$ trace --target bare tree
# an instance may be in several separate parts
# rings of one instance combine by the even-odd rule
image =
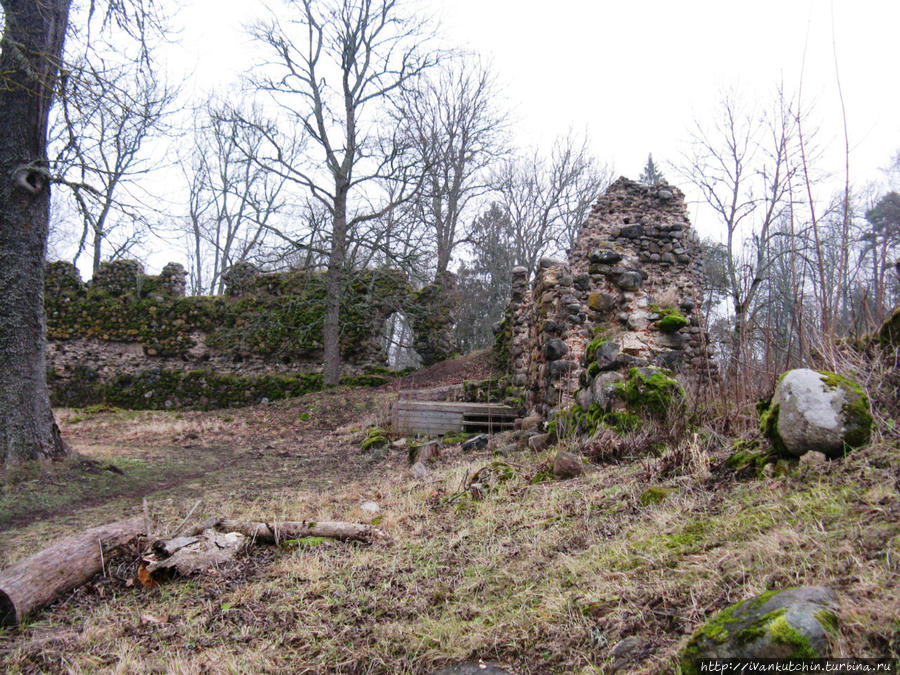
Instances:
[[[92,45],[85,56],[66,67],[66,75],[60,88],[60,102],[54,122],[53,163],[54,181],[66,186],[82,222],[75,262],[85,250],[91,250],[92,270],[96,272],[103,256],[114,259],[129,251],[142,235],[142,226],[148,227],[147,213],[155,209],[142,196],[139,184],[158,164],[151,161],[147,149],[149,140],[166,131],[166,117],[173,107],[177,91],[160,80],[154,69],[141,60],[112,63],[101,52],[110,52],[113,47]],[[113,235],[116,229],[122,230],[116,241]]]
[[[430,231],[436,253],[436,276],[446,273],[455,248],[469,237],[463,226],[477,200],[491,190],[488,169],[505,151],[505,129],[501,116],[495,108],[497,93],[491,75],[483,64],[457,60],[449,67],[439,70],[433,79],[427,79],[405,97],[402,122],[408,130],[416,150],[421,153],[426,171],[422,189],[412,205],[416,216]]]
[[[589,214],[591,205],[610,182],[610,171],[590,154],[586,141],[579,142],[571,135],[556,140],[548,159],[536,151],[530,156],[507,160],[494,179],[500,202],[508,215],[515,264],[525,266],[533,274],[541,257],[549,253],[556,254],[572,247],[579,230]]]
[[[678,171],[695,185],[718,216],[725,231],[725,264],[731,308],[734,314],[734,338],[730,364],[731,372],[735,372],[747,343],[755,300],[773,261],[768,255],[770,238],[775,234],[775,225],[787,207],[792,174],[789,156],[794,117],[785,98],[779,94],[774,112],[769,115],[743,113],[733,96],[723,98],[718,121],[712,129],[705,129],[698,123],[693,134],[693,150]]]
[[[257,158],[259,165],[302,187],[327,210],[331,220],[326,285],[326,307],[323,332],[325,384],[338,384],[341,362],[339,349],[341,289],[350,238],[362,224],[377,220],[408,199],[421,185],[421,168],[395,124],[387,124],[404,90],[435,62],[435,55],[423,49],[422,25],[403,16],[396,0],[300,0],[290,3],[253,31],[256,38],[266,46],[271,60],[257,71],[252,81],[258,90],[269,95],[288,123],[300,126],[308,143],[303,161],[288,161],[281,138],[273,128],[265,128],[266,147]]]
[[[182,165],[189,184],[188,233],[191,249],[190,283],[194,293],[221,294],[224,290],[224,272],[237,263],[247,261],[258,252],[272,231],[281,232],[277,219],[285,207],[284,191],[286,180],[282,175],[262,169],[253,158],[265,141],[259,123],[247,124],[245,120],[259,120],[259,115],[252,111],[241,115],[235,114],[225,106],[210,103],[199,125],[194,129],[194,148]]]

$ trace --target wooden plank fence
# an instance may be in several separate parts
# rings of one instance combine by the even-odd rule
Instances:
[[[392,428],[395,433],[407,435],[438,435],[456,432],[486,432],[491,433],[513,428],[517,413],[515,409],[503,405],[495,404],[430,401],[398,400],[392,406]]]

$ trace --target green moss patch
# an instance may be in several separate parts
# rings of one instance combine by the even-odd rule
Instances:
[[[650,309],[659,316],[655,324],[660,331],[670,334],[675,332],[689,325],[689,320],[673,307],[661,307],[651,304]]]
[[[615,385],[622,394],[631,411],[649,413],[653,415],[663,415],[673,404],[684,401],[685,396],[684,391],[678,381],[671,377],[669,371],[656,368],[632,368],[629,372],[627,381]]]
[[[590,364],[594,361],[598,349],[609,340],[603,336],[599,336],[594,338],[591,342],[589,342],[585,349],[585,362]]]
[[[759,419],[759,428],[763,435],[770,440],[775,451],[781,455],[789,455],[787,449],[778,432],[779,406],[768,401],[762,401],[757,404],[757,408]]]
[[[759,441],[741,441],[736,442],[732,447],[732,453],[725,462],[725,467],[732,470],[741,475],[751,475],[755,477],[761,477],[765,466],[776,461],[778,457],[762,447]]]
[[[844,444],[850,448],[860,447],[869,443],[873,422],[868,397],[859,384],[847,378],[835,373],[826,371],[818,371],[822,377],[822,381],[828,389],[842,388],[845,393],[845,401],[841,411],[847,423],[847,429],[843,437]]]
[[[474,433],[462,432],[458,432],[456,433],[450,433],[446,434],[442,437],[442,441],[445,446],[460,444],[464,442],[475,435]]]
[[[359,448],[364,452],[379,448],[387,447],[390,442],[387,436],[387,432],[383,429],[376,426],[368,429],[366,437]]]
[[[639,506],[646,507],[662,503],[664,501],[672,494],[673,490],[669,488],[655,486],[647,489],[639,496],[638,500]]]
[[[511,311],[508,307],[506,312],[497,329],[494,342],[494,347],[493,351],[496,365],[501,371],[508,371],[511,365],[510,360],[510,350],[512,338],[512,315]]]
[[[815,658],[820,655],[812,647],[808,638],[795,629],[786,619],[782,614],[767,624],[767,629],[772,638],[773,642],[787,646],[790,651],[788,658],[796,658],[800,659]]]

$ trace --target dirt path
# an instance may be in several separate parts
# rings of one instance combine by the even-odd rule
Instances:
[[[338,389],[246,408],[200,412],[139,411],[112,410],[93,414],[65,409],[56,413],[64,436],[79,456],[28,475],[5,475],[0,483],[0,566],[32,550],[35,530],[52,537],[54,531],[90,526],[141,512],[145,498],[154,517],[161,521],[178,520],[199,499],[214,507],[261,517],[301,517],[305,514],[271,514],[272,505],[287,501],[287,497],[305,492],[327,502],[329,494],[339,489],[365,497],[386,478],[401,474],[406,466],[403,451],[377,460],[359,449],[369,425],[386,425],[391,402],[399,396],[421,396],[491,374],[489,355],[481,353],[444,362],[377,389]]]

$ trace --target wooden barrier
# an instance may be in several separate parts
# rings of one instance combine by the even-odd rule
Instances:
[[[406,435],[438,435],[457,432],[486,432],[491,433],[513,428],[513,424],[517,415],[515,410],[507,406],[495,404],[429,401],[399,400],[394,403],[392,409],[392,428],[395,433]]]

